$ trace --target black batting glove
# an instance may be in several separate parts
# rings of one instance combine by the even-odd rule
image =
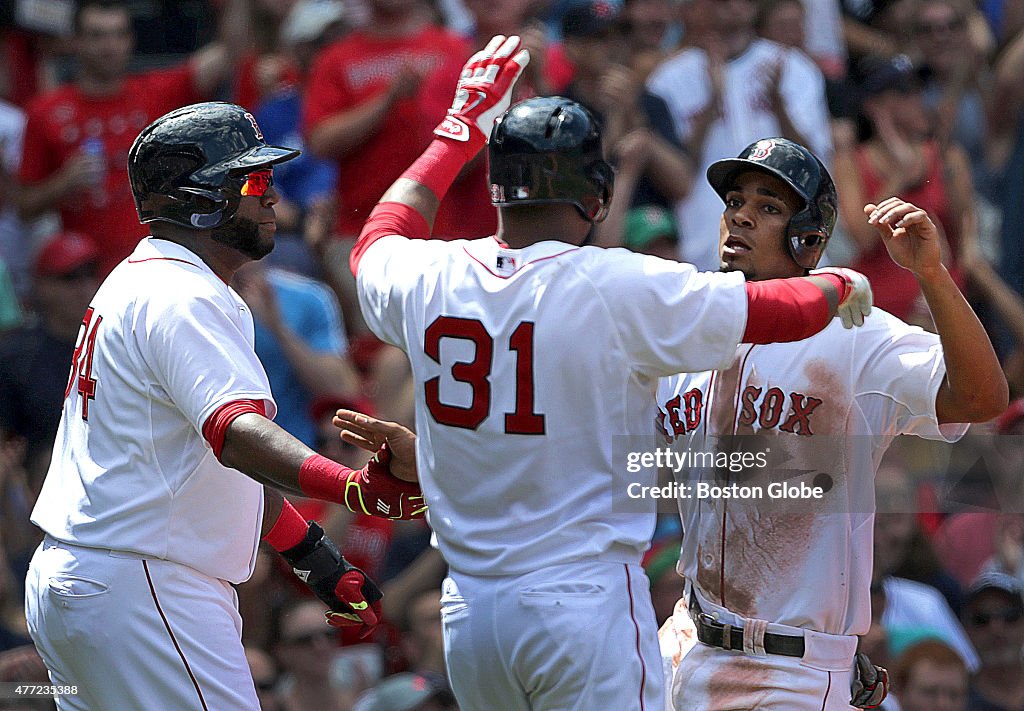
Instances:
[[[298,577],[330,608],[324,615],[329,625],[336,627],[365,626],[364,637],[381,619],[381,603],[382,593],[375,583],[361,570],[348,562],[318,524],[310,522],[305,539],[296,546],[281,553],[282,557],[289,563]]]

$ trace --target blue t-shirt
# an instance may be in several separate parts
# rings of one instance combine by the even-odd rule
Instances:
[[[300,149],[303,153],[295,159],[274,166],[275,186],[284,198],[296,203],[304,210],[318,197],[327,197],[333,199],[337,177],[337,168],[333,162],[319,158],[306,148],[300,129],[301,111],[301,97],[296,87],[289,87],[271,96],[258,107],[254,114],[268,144]]]
[[[341,355],[347,351],[347,341],[344,334],[343,320],[335,296],[327,287],[312,279],[276,269],[267,269],[266,276],[276,297],[283,321],[308,347],[317,352]],[[278,409],[274,422],[309,446],[315,447],[316,425],[310,417],[309,410],[313,397],[299,380],[276,339],[259,320],[255,318],[255,350],[266,371]]]

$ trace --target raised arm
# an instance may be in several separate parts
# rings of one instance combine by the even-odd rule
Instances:
[[[224,81],[233,76],[240,60],[251,38],[251,24],[252,0],[229,0],[225,6],[218,24],[218,33],[215,41],[197,50],[191,58],[195,73],[194,83],[199,94],[206,97],[212,97]]]
[[[890,197],[877,205],[869,203],[863,208],[869,223],[877,229],[893,261],[914,274],[930,309],[942,345],[947,375],[936,396],[936,414],[939,423],[981,422],[994,418],[1006,409],[1008,402],[1008,385],[992,345],[982,325],[941,262],[939,231],[923,209],[896,197]]]
[[[510,106],[513,86],[529,61],[529,52],[520,49],[521,43],[519,36],[496,35],[483,50],[473,55],[463,68],[453,104],[444,120],[434,131],[437,137],[424,152],[383,195],[364,226],[351,255],[350,263],[353,273],[357,273],[359,260],[372,243],[382,237],[396,234],[418,238],[428,238],[441,200],[461,170],[486,144],[495,120]]]

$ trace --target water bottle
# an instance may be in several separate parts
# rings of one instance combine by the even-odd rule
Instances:
[[[102,139],[98,137],[89,137],[84,140],[81,145],[81,149],[84,153],[97,159],[103,168],[98,171],[94,181],[93,187],[90,191],[93,205],[99,207],[103,206],[107,203],[108,199],[106,188],[106,180],[107,174],[105,148]]]

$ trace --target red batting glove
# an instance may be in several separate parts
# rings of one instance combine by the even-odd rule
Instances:
[[[382,615],[380,592],[376,585],[366,577],[362,570],[354,567],[343,573],[334,588],[336,599],[352,609],[331,609],[325,612],[325,617],[329,625],[337,628],[359,626],[365,626],[364,637],[371,632],[373,627],[377,625]]]
[[[529,52],[524,49],[520,50],[521,40],[517,35],[509,36],[495,35],[483,50],[473,55],[463,68],[452,107],[448,111],[448,115],[434,131],[436,135],[464,144],[468,160],[486,145],[496,119],[509,108],[515,82],[529,62]]]
[[[389,467],[391,453],[386,442],[364,468],[351,474],[345,484],[344,491],[344,504],[352,511],[393,520],[407,520],[422,518],[427,509],[418,483],[401,480],[392,474]]]

